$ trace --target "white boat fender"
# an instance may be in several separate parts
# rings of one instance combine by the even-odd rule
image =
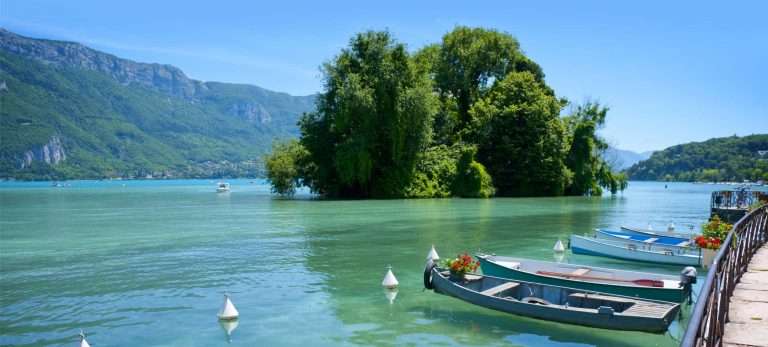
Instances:
[[[560,238],[559,237],[556,243],[553,248],[553,251],[557,253],[561,253],[565,251],[565,249],[562,243]]]
[[[433,261],[439,260],[439,257],[435,249],[434,245],[432,245],[432,247],[427,257],[427,260],[430,261],[430,260]]]
[[[392,271],[392,269],[391,265],[388,265],[386,273],[382,283],[383,287],[388,289],[392,289],[396,288],[399,284]]]
[[[432,282],[432,271],[437,265],[431,259],[427,264],[424,270],[423,280],[424,288],[428,290],[430,290],[434,289],[434,286]]]
[[[79,334],[80,338],[80,347],[90,347],[89,343],[86,341],[84,333],[82,329],[81,329]]]

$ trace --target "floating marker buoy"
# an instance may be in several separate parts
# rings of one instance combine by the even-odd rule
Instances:
[[[219,320],[219,323],[223,330],[225,331],[227,339],[227,342],[232,342],[231,337],[232,332],[233,332],[238,325],[238,320]]]
[[[226,291],[224,294],[225,299],[219,311],[218,316],[219,320],[233,320],[238,318],[239,314],[235,307],[230,299],[229,295]]]
[[[384,288],[393,289],[397,287],[399,283],[392,272],[392,269],[391,265],[388,265],[386,274],[382,283],[382,284]]]
[[[553,256],[557,263],[561,263],[564,257],[564,254],[562,253],[554,253]]]
[[[553,248],[553,251],[557,253],[561,253],[564,252],[565,249],[560,239],[560,237]]]
[[[86,341],[84,333],[82,329],[81,329],[79,334],[80,338],[80,347],[90,347],[89,343]]]
[[[386,297],[389,302],[389,304],[393,304],[393,302],[395,299],[398,293],[398,291],[395,287],[395,289],[388,289],[384,288],[383,291]]]
[[[432,247],[427,257],[427,260],[430,261],[430,260],[434,261],[439,260],[439,257],[434,247],[434,245],[432,245]]]
[[[676,227],[674,223],[671,220],[667,228],[669,232],[670,231],[674,231]]]
[[[648,223],[647,228],[647,230],[653,230],[651,225],[652,224]]]

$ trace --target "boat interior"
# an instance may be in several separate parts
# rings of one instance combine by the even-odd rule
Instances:
[[[631,298],[561,287],[525,282],[517,282],[494,277],[466,275],[465,280],[454,283],[483,295],[497,297],[502,299],[540,305],[557,305],[570,309],[596,310],[600,313],[610,315],[618,313],[657,317],[666,315],[676,304],[631,299]],[[444,270],[441,275],[447,278],[450,274]]]

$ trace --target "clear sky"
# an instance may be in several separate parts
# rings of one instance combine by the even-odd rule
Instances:
[[[577,102],[592,97],[611,107],[606,126],[600,133],[617,147],[639,152],[662,149],[675,144],[733,135],[768,132],[768,1],[495,1],[380,1],[376,2],[290,1],[75,1],[3,0],[0,4],[0,27],[26,36],[76,41],[105,52],[141,62],[166,63],[179,67],[192,79],[251,84],[300,96],[321,92],[318,65],[336,55],[354,33],[370,29],[387,29],[413,51],[438,40],[456,25],[481,26],[515,34],[527,55],[543,67],[547,82],[558,95]]]

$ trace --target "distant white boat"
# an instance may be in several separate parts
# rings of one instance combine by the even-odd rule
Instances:
[[[230,190],[229,183],[222,182],[218,182],[217,184],[216,191],[220,193],[227,192],[231,191]]]

